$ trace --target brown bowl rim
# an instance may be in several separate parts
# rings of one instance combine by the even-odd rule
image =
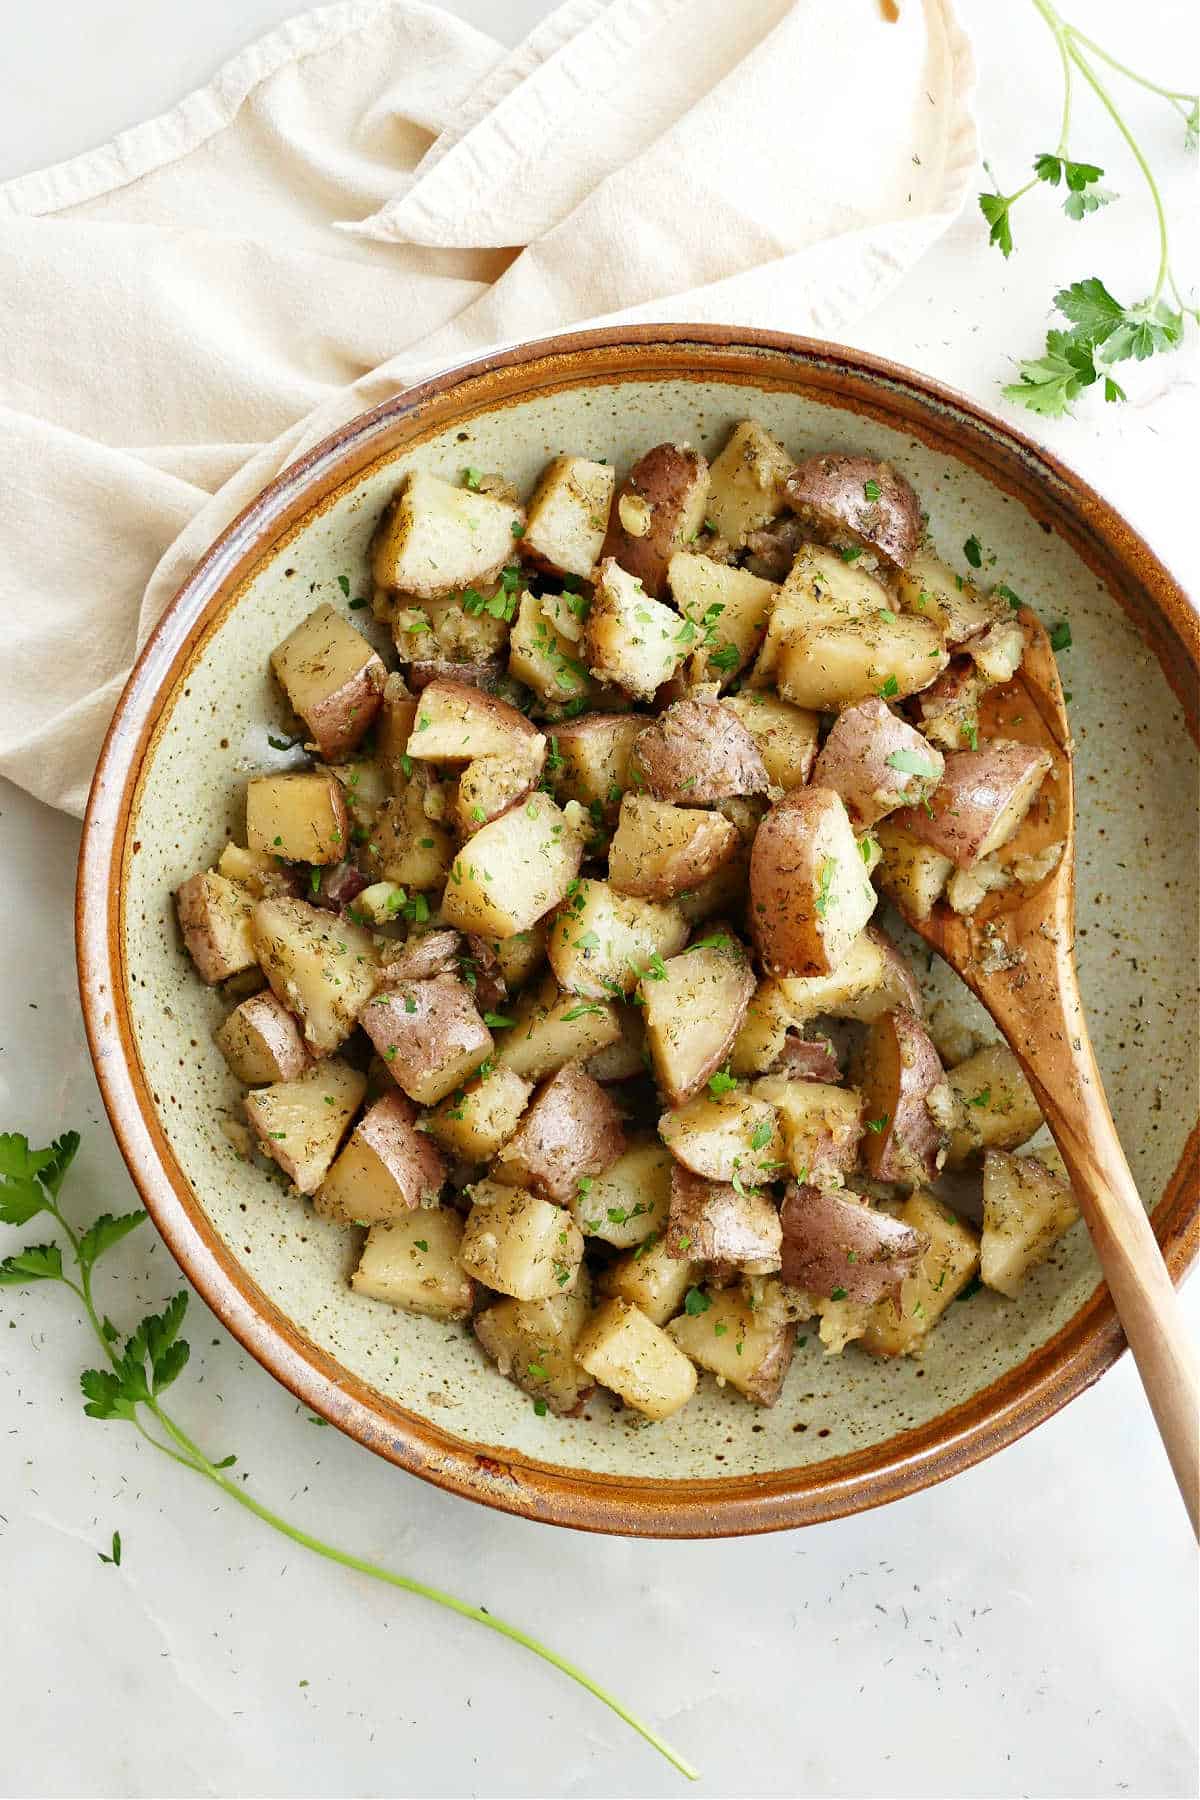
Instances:
[[[593,1531],[651,1537],[718,1537],[797,1527],[883,1504],[953,1475],[1012,1443],[1084,1390],[1114,1363],[1126,1345],[1103,1283],[1054,1337],[970,1399],[924,1424],[847,1456],[761,1475],[655,1480],[576,1470],[456,1438],[377,1393],[303,1336],[256,1285],[211,1227],[168,1145],[135,1046],[125,984],[122,910],[128,826],[155,725],[211,628],[279,536],[374,461],[451,423],[489,410],[486,385],[545,364],[537,391],[617,375],[640,380],[721,373],[760,386],[821,387],[824,402],[896,424],[927,442],[940,440],[1035,510],[1034,496],[1138,625],[1183,704],[1193,733],[1200,668],[1200,622],[1179,583],[1114,508],[1048,451],[968,398],[924,375],[858,350],[778,332],[709,325],[662,324],[567,333],[459,364],[352,419],[275,478],[218,538],[182,585],[137,659],[104,741],[84,821],[76,896],[76,949],[85,1029],[105,1108],[135,1185],[174,1258],[222,1323],[302,1403],[396,1465],[452,1492],[531,1519]],[[1200,1236],[1200,1129],[1196,1124],[1153,1218],[1168,1268],[1176,1282],[1192,1263]],[[379,441],[404,423],[410,428],[402,443]],[[481,397],[478,405],[454,404],[464,390]]]

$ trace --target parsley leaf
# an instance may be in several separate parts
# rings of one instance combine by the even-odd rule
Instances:
[[[79,1259],[82,1266],[89,1268],[108,1250],[141,1224],[148,1216],[143,1210],[116,1217],[107,1213],[99,1216],[82,1236],[79,1247]]]
[[[718,1098],[725,1094],[734,1090],[737,1086],[737,1079],[730,1074],[728,1069],[718,1071],[709,1078],[707,1085],[710,1093],[714,1098]]]
[[[1070,624],[1066,621],[1061,621],[1052,627],[1049,635],[1051,648],[1056,652],[1071,648],[1073,642]]]
[[[885,759],[886,765],[900,772],[910,774],[925,778],[933,778],[936,774],[936,767],[919,753],[910,749],[902,749],[888,754]]]
[[[989,243],[999,248],[1006,260],[1011,255],[1013,246],[1009,214],[1011,198],[995,192],[983,192],[978,195],[978,203],[983,216],[990,226]]]
[[[688,1290],[685,1298],[684,1309],[688,1316],[697,1316],[708,1310],[712,1304],[711,1298],[699,1288],[693,1287]]]

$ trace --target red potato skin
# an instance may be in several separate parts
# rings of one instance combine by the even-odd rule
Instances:
[[[443,973],[455,973],[463,942],[457,930],[438,929],[394,946],[389,958],[382,967],[381,980],[384,986],[396,986],[403,982],[411,982],[431,979]]]
[[[918,804],[922,794],[930,792],[941,778],[944,766],[943,754],[908,723],[893,713],[881,698],[872,697],[840,712],[813,766],[812,784],[839,792],[854,823],[865,829],[906,803]],[[928,777],[895,769],[886,759],[897,753],[911,753],[931,770]]]
[[[493,1170],[495,1178],[531,1188],[535,1193],[564,1206],[575,1196],[581,1180],[601,1174],[626,1150],[626,1140],[619,1111],[608,1093],[576,1064],[567,1064],[538,1089]]]
[[[405,1090],[434,1063],[441,1063],[448,1048],[477,1054],[482,1063],[493,1050],[493,1040],[480,1015],[468,988],[453,975],[443,973],[428,980],[410,982],[402,989],[380,990],[363,1010],[359,1020],[398,1086]]]
[[[409,1209],[414,1210],[426,1199],[433,1200],[439,1196],[448,1175],[448,1167],[441,1153],[426,1133],[415,1129],[416,1109],[403,1093],[392,1092],[379,1099],[363,1117],[355,1133],[373,1150],[395,1180]]]
[[[879,949],[888,965],[895,984],[904,995],[903,1005],[920,1019],[925,1015],[925,1002],[915,974],[909,963],[886,933],[878,926],[871,924],[866,927],[867,934]]]
[[[921,1020],[907,1008],[899,1008],[874,1022],[869,1031],[864,1085],[864,1118],[886,1120],[881,1129],[865,1131],[862,1152],[868,1171],[875,1179],[920,1184],[935,1180],[945,1156],[946,1137],[926,1106],[927,1095],[946,1078],[939,1054]]]
[[[1018,742],[999,742],[983,745],[977,750],[954,751],[946,756],[943,777],[930,799],[930,812],[922,806],[906,808],[894,815],[897,822],[952,860],[958,868],[969,869],[979,860],[981,849],[993,824],[1031,772],[1039,768],[1044,772],[1051,766],[1048,752]]]
[[[737,1267],[747,1263],[778,1262],[781,1238],[778,1213],[769,1198],[760,1193],[739,1195],[732,1185],[701,1177],[677,1163],[672,1167],[670,1210],[666,1236],[666,1252],[674,1258],[702,1262],[714,1262]]]
[[[633,747],[632,768],[639,773],[652,797],[680,805],[707,806],[735,797],[766,793],[770,782],[755,740],[736,715],[716,702],[687,698],[673,703],[639,734]]]
[[[886,1295],[896,1293],[903,1279],[914,1272],[929,1245],[926,1237],[887,1214],[870,1209],[837,1192],[794,1183],[788,1189],[779,1215],[782,1229],[782,1279],[787,1284],[823,1298],[843,1297],[856,1304],[873,1304]]]
[[[785,1038],[783,1050],[768,1073],[785,1074],[791,1079],[831,1084],[842,1082],[842,1072],[830,1040],[823,1038],[805,1038],[794,1032],[788,1032]]]
[[[407,680],[415,693],[420,693],[435,682],[467,686],[489,693],[495,692],[505,674],[506,666],[504,659],[498,658],[475,662],[463,663],[444,660],[426,659],[412,662],[407,669]]]
[[[322,757],[331,759],[341,756],[357,745],[372,725],[380,708],[387,671],[380,657],[374,654],[354,676],[333,693],[309,709],[305,717]]]
[[[214,985],[237,971],[229,968],[211,941],[206,898],[206,874],[202,872],[186,879],[176,892],[177,917],[186,948],[201,979],[209,985]]]
[[[749,883],[749,913],[752,936],[764,970],[769,974],[805,976],[828,972],[828,962],[804,955],[798,947],[806,937],[817,943],[821,940],[811,895],[814,886],[813,849],[815,823],[824,807],[841,807],[840,798],[827,790],[809,787],[791,789],[760,822],[751,847]]]
[[[909,481],[890,464],[861,455],[827,454],[807,458],[795,467],[784,484],[788,503],[813,533],[837,545],[856,545],[876,551],[884,561],[896,568],[906,568],[918,548],[921,528],[921,504]],[[868,499],[868,483],[879,488],[878,496]]]
[[[336,912],[351,904],[368,884],[367,879],[352,862],[343,862],[335,865],[327,865],[322,868],[317,892],[314,902],[320,908]]]
[[[707,471],[706,459],[696,451],[666,442],[651,449],[635,463],[616,491],[597,567],[611,556],[627,573],[640,580],[646,594],[661,599],[667,587],[667,570],[671,555],[681,547],[678,534],[691,492]],[[645,536],[637,537],[627,531],[620,518],[620,499],[627,496],[643,497],[652,507],[651,526]]]
[[[760,529],[749,533],[745,541],[746,554],[743,564],[750,572],[764,579],[782,583],[790,572],[801,545],[807,540],[803,523],[797,517],[783,517]]]

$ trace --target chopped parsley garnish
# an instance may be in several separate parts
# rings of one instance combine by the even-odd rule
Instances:
[[[685,1298],[684,1309],[689,1316],[697,1316],[708,1310],[712,1303],[711,1298],[699,1288],[693,1287],[688,1290]]]

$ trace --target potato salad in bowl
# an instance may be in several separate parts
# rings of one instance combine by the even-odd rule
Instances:
[[[1003,731],[1003,701],[1027,642],[1015,594],[985,584],[977,554],[957,573],[929,540],[918,496],[897,466],[844,451],[795,460],[761,425],[743,419],[711,463],[684,442],[651,446],[626,472],[573,453],[549,461],[526,504],[501,471],[409,472],[377,520],[368,568],[276,645],[271,668],[295,720],[295,765],[246,780],[244,836],[177,890],[178,920],[198,976],[229,998],[217,1044],[246,1095],[229,1137],[355,1238],[353,1292],[472,1331],[482,1355],[544,1411],[572,1415],[598,1384],[653,1422],[684,1408],[704,1373],[759,1407],[779,1401],[799,1325],[836,1355],[907,1356],[979,1282],[1009,1297],[1078,1215],[1054,1152],[1019,1153],[1042,1124],[1036,1101],[1006,1044],[950,1042],[929,1023],[918,966],[878,919],[882,899],[916,922],[940,904],[969,914],[995,889],[1035,885],[1059,858],[1047,752]]]

